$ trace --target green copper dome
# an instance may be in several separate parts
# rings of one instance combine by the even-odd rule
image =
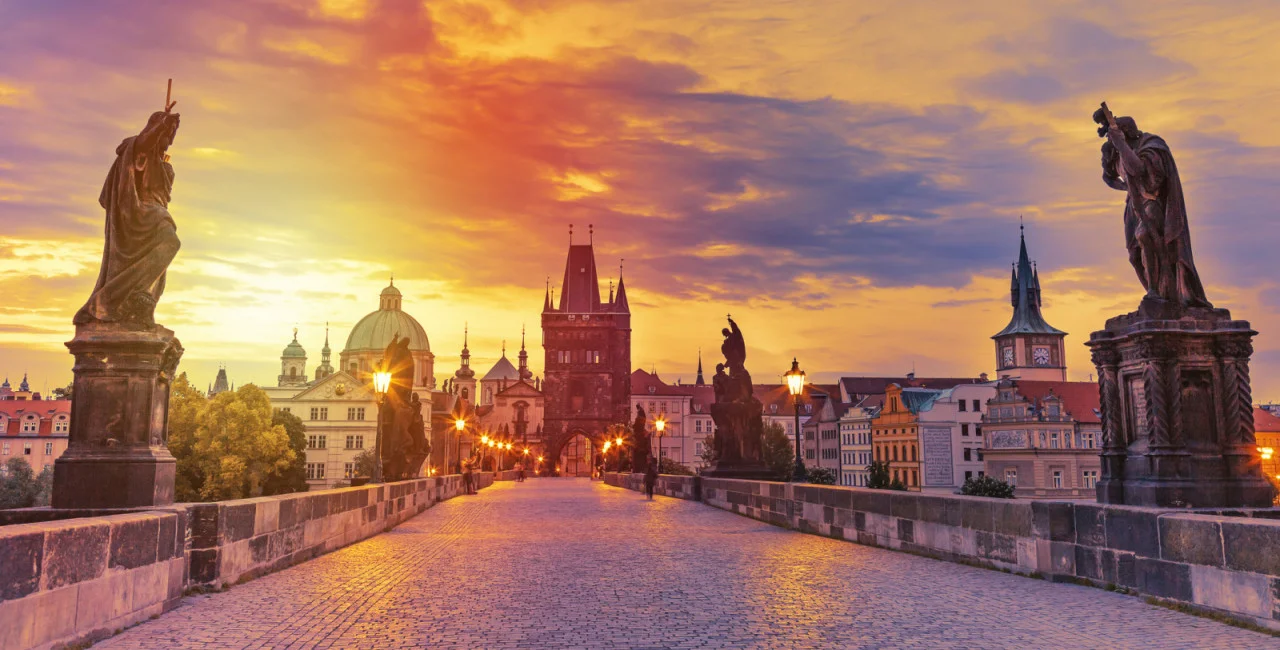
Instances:
[[[282,353],[282,357],[289,358],[306,358],[306,353],[304,349],[297,340],[297,333],[295,329],[294,338],[284,349]]]
[[[380,308],[361,319],[352,329],[345,345],[344,352],[376,350],[384,350],[394,335],[410,338],[409,350],[430,352],[428,337],[424,329],[415,318],[401,310],[401,292],[392,285],[383,290],[380,296]]]

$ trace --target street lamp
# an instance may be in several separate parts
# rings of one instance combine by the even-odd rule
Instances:
[[[602,452],[604,456],[604,464],[607,472],[607,463],[608,453],[610,449],[613,445],[612,441],[606,440],[602,447]]]
[[[465,420],[462,418],[457,418],[454,423],[457,433],[458,443],[457,441],[459,461],[461,463],[461,437],[465,430],[466,424]],[[445,449],[446,455],[445,471],[447,472],[449,468],[448,457],[449,453],[448,446],[446,441]]]
[[[662,449],[662,439],[666,424],[665,416],[659,415],[654,424],[658,435],[658,464],[659,472],[661,471]]]
[[[378,412],[375,439],[375,462],[373,483],[382,483],[382,463],[380,449],[382,435],[383,413],[386,393],[389,389],[391,381],[391,372],[381,369],[373,373],[373,383],[379,408]]]
[[[791,370],[784,375],[786,379],[789,392],[794,397],[795,431],[795,442],[796,448],[793,475],[793,481],[803,481],[806,475],[801,446],[800,411],[800,398],[803,392],[805,380],[805,372],[799,368],[798,362],[793,356],[793,364]]]

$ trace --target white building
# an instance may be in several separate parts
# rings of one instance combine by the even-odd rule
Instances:
[[[968,478],[980,477],[984,474],[982,421],[988,400],[996,396],[996,385],[992,382],[983,384],[962,384],[943,391],[918,412],[918,431],[921,459],[921,491],[955,492]]]
[[[393,336],[408,337],[410,353],[415,362],[414,392],[419,393],[427,436],[430,440],[432,388],[436,382],[431,374],[433,359],[425,331],[416,319],[401,310],[401,292],[392,285],[381,292],[379,309],[360,320],[349,334],[337,371],[330,363],[331,354],[327,330],[315,379],[307,381],[307,355],[294,330],[294,339],[283,349],[277,387],[263,387],[274,408],[291,413],[302,420],[307,430],[306,468],[308,485],[313,489],[331,488],[350,480],[355,472],[355,458],[363,451],[374,447],[377,428],[377,401],[371,385],[372,373]]]
[[[840,440],[840,471],[839,484],[847,486],[867,486],[868,468],[872,460],[871,429],[871,420],[879,415],[881,398],[876,396],[866,398],[846,409],[839,420]]]

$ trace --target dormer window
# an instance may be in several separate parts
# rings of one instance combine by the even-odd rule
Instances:
[[[772,404],[771,403],[770,408],[771,413],[776,413],[777,411],[777,404]]]
[[[648,387],[648,391],[651,395],[656,393],[656,387],[652,385]]]

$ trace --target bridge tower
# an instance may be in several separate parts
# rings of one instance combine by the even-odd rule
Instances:
[[[608,426],[617,423],[626,423],[629,417],[631,342],[630,313],[624,283],[620,274],[616,295],[611,291],[608,301],[602,301],[592,241],[573,245],[571,229],[569,248],[558,303],[548,287],[542,314],[543,342],[545,354],[543,390],[545,402],[544,438],[548,464],[554,466],[565,447],[575,436],[582,435],[591,442],[591,448],[598,450]]]

